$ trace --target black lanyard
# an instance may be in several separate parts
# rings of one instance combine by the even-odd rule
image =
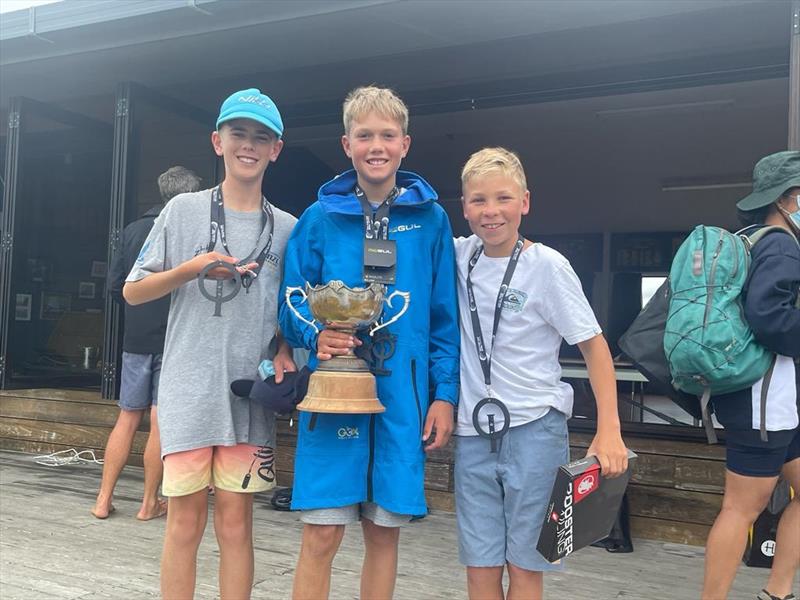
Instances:
[[[400,194],[400,189],[396,186],[392,189],[387,197],[377,208],[373,209],[364,192],[357,184],[354,191],[357,198],[361,204],[364,216],[365,239],[388,239],[389,219],[389,214],[391,205]]]
[[[487,353],[482,333],[478,311],[471,280],[471,273],[483,251],[483,245],[479,246],[470,257],[466,282],[469,306],[475,344],[487,388],[488,394],[491,398],[491,362],[494,343],[499,323],[502,306],[524,245],[524,238],[520,236],[510,256],[495,303],[491,345]]]
[[[262,227],[256,245],[246,258],[239,261],[236,266],[243,266],[251,262],[256,262],[257,266],[251,271],[242,275],[242,285],[247,290],[258,275],[269,253],[273,239],[274,227],[274,218],[272,208],[266,198],[262,196]],[[227,245],[225,225],[225,216],[221,186],[212,189],[210,223],[210,237],[207,252],[214,251],[218,235],[225,251],[229,256],[233,256]],[[258,249],[258,244],[268,224],[269,228],[267,242],[262,250],[254,260],[251,259]]]

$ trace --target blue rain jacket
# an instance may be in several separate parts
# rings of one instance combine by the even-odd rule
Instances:
[[[397,285],[389,286],[388,293],[398,290],[411,292],[408,311],[387,329],[397,337],[395,352],[383,365],[391,374],[376,376],[378,397],[387,411],[374,415],[318,414],[313,430],[309,430],[310,413],[300,413],[292,503],[294,509],[333,508],[371,500],[386,510],[402,514],[423,515],[427,512],[424,491],[424,452],[421,438],[429,403],[429,389],[435,399],[455,404],[458,397],[459,367],[459,334],[454,253],[451,230],[446,212],[436,202],[436,193],[424,179],[411,172],[397,171],[397,184],[403,191],[390,208],[389,238],[397,241]],[[285,287],[322,284],[338,278],[351,287],[363,287],[362,264],[364,237],[362,208],[355,195],[356,173],[351,170],[321,186],[317,202],[308,208],[297,223],[287,245],[279,314],[281,330],[290,345],[312,350],[311,369],[316,368],[316,331],[296,318],[284,301]],[[310,310],[297,294],[291,302],[310,321]],[[402,299],[396,296],[393,309],[385,305],[384,315],[387,320],[401,307]]]

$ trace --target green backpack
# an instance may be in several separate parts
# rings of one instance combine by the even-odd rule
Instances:
[[[678,248],[670,270],[670,300],[664,335],[664,349],[669,365],[673,386],[678,390],[700,396],[703,423],[710,443],[716,442],[716,436],[708,411],[708,403],[711,396],[745,389],[764,377],[761,399],[761,438],[766,440],[765,418],[766,396],[775,355],[757,343],[745,318],[740,298],[749,270],[751,248],[768,233],[787,230],[774,226],[762,227],[751,235],[742,232],[732,233],[721,228],[699,225]]]

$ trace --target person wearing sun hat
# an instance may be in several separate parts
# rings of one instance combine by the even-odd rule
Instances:
[[[740,219],[745,225],[775,227],[752,248],[748,276],[741,298],[745,316],[758,342],[777,356],[769,381],[766,376],[745,390],[712,397],[715,414],[726,431],[726,478],[722,508],[707,539],[703,600],[726,598],[745,548],[749,528],[767,505],[779,475],[783,475],[795,491],[795,495],[786,508],[779,523],[772,569],[766,586],[757,596],[757,600],[796,600],[791,588],[797,571],[800,547],[800,433],[797,402],[800,397],[800,309],[797,302],[800,277],[800,151],[783,151],[762,158],[753,169],[753,192],[737,203]],[[768,441],[761,441],[759,429],[761,425],[760,398],[763,385],[768,389],[765,418]]]
[[[221,598],[250,598],[254,566],[252,539],[253,493],[274,487],[275,413],[257,402],[233,395],[230,382],[251,376],[269,352],[271,339],[276,338],[277,351],[272,359],[277,384],[287,371],[296,371],[291,349],[279,338],[277,322],[277,303],[285,245],[297,219],[272,205],[262,194],[262,183],[268,166],[277,160],[282,148],[283,122],[274,101],[254,87],[233,93],[222,104],[211,139],[213,151],[225,161],[225,179],[215,188],[177,196],[161,211],[127,279],[122,294],[132,306],[167,296],[171,297],[158,399],[163,479],[162,492],[169,500],[161,569],[162,598],[190,598],[194,595],[197,551],[208,519],[208,485],[215,486],[214,525],[220,555],[219,582]],[[215,290],[219,284],[225,303],[215,300]]]

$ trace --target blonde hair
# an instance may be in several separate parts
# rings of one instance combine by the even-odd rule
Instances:
[[[372,112],[389,119],[396,121],[401,127],[403,134],[407,134],[409,118],[407,106],[392,89],[375,86],[363,86],[352,90],[347,96],[343,105],[343,121],[345,134],[349,135],[352,122]]]
[[[463,167],[461,175],[462,187],[466,185],[469,180],[475,177],[481,177],[492,174],[501,174],[514,180],[520,187],[523,192],[527,190],[526,176],[521,162],[517,154],[502,147],[494,147],[490,148],[484,148],[472,154]]]

